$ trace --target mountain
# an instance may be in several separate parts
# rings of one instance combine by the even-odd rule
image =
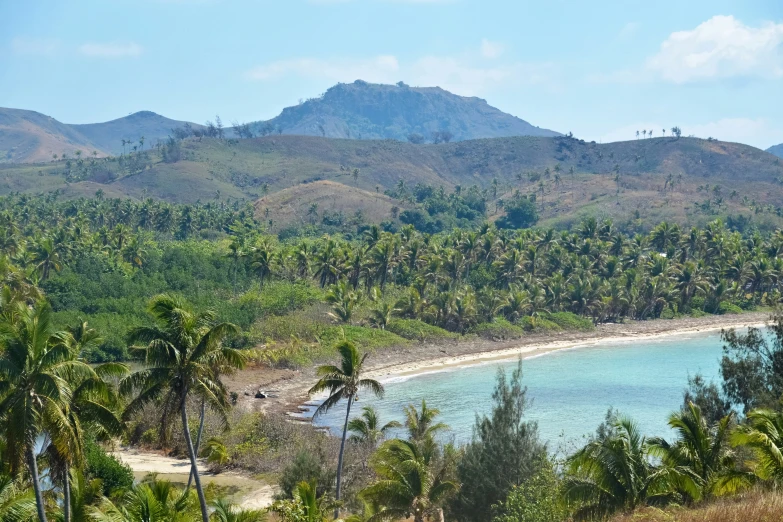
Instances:
[[[482,98],[458,96],[438,87],[411,87],[401,82],[395,85],[373,84],[358,80],[351,84],[337,84],[326,91],[321,97],[308,100],[296,106],[285,108],[280,115],[266,122],[256,122],[251,126],[256,133],[270,132],[274,129],[290,134],[356,139],[390,139],[406,141],[410,135],[417,134],[429,140],[433,132],[448,131],[454,141],[509,136],[558,136],[557,132],[540,128],[491,106]]]
[[[768,152],[777,156],[783,158],[783,144],[780,144],[775,146],[768,148],[767,151]]]
[[[54,155],[61,156],[65,154],[72,156],[78,151],[87,156],[101,157],[123,153],[123,140],[129,140],[125,152],[132,150],[133,146],[140,146],[139,140],[144,136],[145,147],[152,147],[157,141],[165,139],[170,135],[173,129],[183,127],[186,122],[169,119],[149,111],[141,111],[125,117],[102,123],[88,124],[64,124],[53,118],[34,111],[5,108],[0,108],[0,163],[23,163],[51,161]],[[201,125],[190,123],[193,129],[203,129]]]
[[[172,129],[182,127],[187,123],[195,129],[200,129],[204,126],[192,123],[170,119],[150,111],[140,111],[124,117],[102,123],[68,125],[73,129],[78,132],[100,148],[115,154],[123,152],[122,140],[127,140],[131,143],[125,148],[125,152],[134,146],[140,146],[139,141],[143,136],[146,147],[152,147],[157,141],[166,139],[172,133]]]
[[[108,153],[94,144],[85,136],[70,126],[62,123],[50,117],[34,111],[5,108],[0,108],[0,163],[15,163],[51,161],[54,155],[60,156],[64,153],[72,155],[78,150],[90,155],[95,150],[99,156],[104,156]]]
[[[451,191],[476,185],[488,190],[490,220],[502,214],[501,201],[510,201],[516,192],[537,195],[542,226],[565,227],[589,215],[614,219],[616,223],[643,229],[664,219],[684,225],[702,224],[717,218],[744,215],[760,226],[782,226],[783,164],[774,155],[746,145],[694,138],[659,138],[600,144],[564,137],[512,137],[417,145],[399,141],[331,139],[305,136],[274,135],[261,138],[232,140],[188,138],[180,142],[181,160],[165,163],[156,149],[134,154],[123,163],[114,158],[69,165],[62,161],[43,165],[0,165],[0,194],[15,192],[38,193],[59,190],[64,197],[91,196],[101,189],[106,197],[156,198],[174,202],[262,200],[255,205],[262,216],[280,225],[306,222],[308,206],[318,203],[320,215],[329,210],[351,216],[352,210],[361,209],[367,222],[388,219],[393,206],[405,209],[409,202],[392,202],[382,194],[402,182],[411,190],[418,182]],[[137,156],[144,168],[129,172],[128,167]]]

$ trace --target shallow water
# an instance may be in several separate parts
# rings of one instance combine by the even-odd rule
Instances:
[[[614,343],[556,351],[526,359],[523,363],[523,382],[528,388],[529,408],[527,417],[538,422],[541,438],[549,443],[552,450],[578,444],[601,424],[609,407],[633,418],[647,436],[672,436],[666,422],[669,414],[680,406],[689,375],[700,373],[709,381],[718,379],[722,346],[719,332],[706,334],[677,335],[650,340]],[[516,367],[516,360],[496,361],[460,368],[385,381],[386,396],[381,400],[364,393],[352,410],[352,416],[359,414],[362,406],[370,404],[376,407],[383,423],[394,419],[402,421],[402,408],[409,403],[419,404],[426,398],[428,406],[441,409],[441,420],[452,427],[447,437],[463,443],[470,439],[476,413],[490,413],[491,397],[498,368],[509,373]],[[336,434],[341,434],[345,413],[345,402],[315,420],[316,425],[327,426]]]

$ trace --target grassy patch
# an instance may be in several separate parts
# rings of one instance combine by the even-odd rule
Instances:
[[[557,325],[564,330],[578,330],[589,331],[594,329],[594,324],[590,319],[576,315],[570,312],[556,312],[548,315],[547,319]]]

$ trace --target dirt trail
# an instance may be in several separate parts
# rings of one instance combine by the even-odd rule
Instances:
[[[277,487],[264,482],[242,473],[228,472],[217,474],[202,471],[200,475],[203,485],[212,484],[219,487],[228,489],[230,500],[245,509],[260,509],[268,507],[274,500],[274,495],[278,492]],[[137,479],[143,478],[147,474],[156,473],[158,477],[172,482],[185,484],[188,479],[190,464],[186,459],[177,459],[150,452],[145,452],[128,448],[123,448],[112,453],[132,469]],[[203,459],[199,459],[199,469],[207,469],[207,464]]]

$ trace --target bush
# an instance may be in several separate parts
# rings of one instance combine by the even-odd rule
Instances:
[[[456,340],[460,338],[458,334],[450,332],[439,327],[431,325],[420,320],[414,319],[405,319],[395,318],[387,324],[386,330],[406,339],[424,342],[434,342],[446,340]]]
[[[704,308],[705,303],[705,299],[701,296],[697,296],[692,299],[690,303],[692,310],[703,310]]]
[[[316,483],[318,488],[317,494],[321,495],[330,490],[332,482],[335,480],[335,473],[330,467],[327,459],[323,452],[299,451],[291,463],[286,466],[282,471],[279,483],[282,493],[287,498],[291,498],[295,487],[301,482]]]
[[[95,479],[100,479],[102,483],[104,496],[116,496],[125,491],[130,489],[133,485],[134,479],[133,473],[130,467],[122,463],[115,457],[106,453],[102,447],[95,441],[91,439],[86,439],[85,444],[86,472],[89,477]]]
[[[321,345],[330,349],[339,342],[346,340],[355,344],[363,350],[372,350],[385,347],[403,345],[410,345],[409,341],[390,331],[353,325],[346,325],[342,326],[333,326],[326,329],[323,333],[320,339]]]
[[[513,487],[504,502],[499,505],[495,506],[493,522],[559,522],[568,518],[568,514],[561,500],[561,486],[553,464],[545,460],[535,475],[518,486]]]
[[[240,302],[253,308],[257,316],[267,316],[272,315],[281,316],[321,300],[322,296],[322,291],[312,285],[305,282],[298,282],[276,281],[254,290],[248,291],[240,298]]]
[[[547,319],[558,325],[560,327],[565,330],[578,330],[589,331],[594,329],[594,324],[590,319],[576,315],[570,312],[557,312],[549,314]]]
[[[524,316],[517,321],[518,325],[522,327],[526,331],[541,331],[545,332],[550,331],[560,331],[561,327],[556,323],[550,320],[540,317]]]
[[[718,311],[718,314],[722,315],[725,314],[739,314],[743,313],[743,309],[735,304],[725,301],[720,303]]]
[[[475,334],[484,339],[495,340],[516,339],[524,336],[524,329],[511,323],[505,319],[501,318],[496,318],[492,323],[480,323],[471,328],[468,332]]]

